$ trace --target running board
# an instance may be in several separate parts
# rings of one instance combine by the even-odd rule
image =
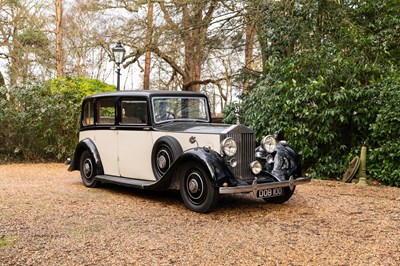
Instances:
[[[146,189],[147,187],[156,183],[155,181],[142,180],[127,178],[115,176],[105,175],[98,175],[93,178],[96,180],[107,183],[111,183],[125,186],[137,188],[142,189]]]

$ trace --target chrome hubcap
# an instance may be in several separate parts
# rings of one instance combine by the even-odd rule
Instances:
[[[192,179],[191,181],[190,179],[189,186],[188,184],[190,192],[192,193],[196,193],[198,191],[199,187],[198,182],[196,180]]]
[[[202,178],[198,173],[194,172],[188,175],[186,182],[186,188],[189,197],[193,204],[200,204],[202,203],[204,199],[205,193],[204,194],[205,185]]]
[[[167,163],[167,158],[166,160],[165,156],[161,155],[163,156],[158,157],[157,162],[159,168],[161,169],[165,168]]]
[[[157,168],[160,174],[165,174],[171,164],[171,159],[169,154],[167,150],[163,149],[161,149],[158,153],[156,159]]]
[[[83,165],[83,172],[85,177],[89,179],[93,176],[91,176],[92,174],[92,164],[90,160],[88,159],[86,159]]]

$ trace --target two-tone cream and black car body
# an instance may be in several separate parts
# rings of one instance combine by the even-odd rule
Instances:
[[[93,95],[84,99],[82,104],[81,125],[79,140],[69,171],[80,170],[83,183],[88,187],[95,187],[104,182],[113,183],[144,189],[159,190],[178,189],[187,207],[195,212],[206,212],[215,207],[220,194],[243,193],[252,193],[268,202],[283,203],[292,196],[295,186],[310,181],[301,177],[301,165],[297,154],[282,141],[278,141],[272,136],[266,136],[257,148],[254,131],[243,125],[212,124],[207,96],[199,93],[158,91],[124,91]]]

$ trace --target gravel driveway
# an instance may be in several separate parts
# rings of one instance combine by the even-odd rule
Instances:
[[[12,165],[0,165],[0,265],[197,265],[400,265],[400,188],[366,187],[329,181],[313,181],[309,184],[297,187],[295,194],[287,203],[280,205],[267,204],[249,195],[226,196],[221,199],[216,210],[209,214],[199,214],[186,210],[178,192],[151,192],[108,185],[93,190],[83,186],[78,172],[68,173],[64,164],[16,164]]]

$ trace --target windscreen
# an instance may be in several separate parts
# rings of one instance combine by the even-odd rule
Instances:
[[[153,99],[152,103],[153,105],[153,109],[154,119],[156,123],[160,123],[170,121],[180,121],[185,120],[196,121],[200,121],[209,122],[209,115],[207,102],[205,98],[201,97],[158,97]]]

